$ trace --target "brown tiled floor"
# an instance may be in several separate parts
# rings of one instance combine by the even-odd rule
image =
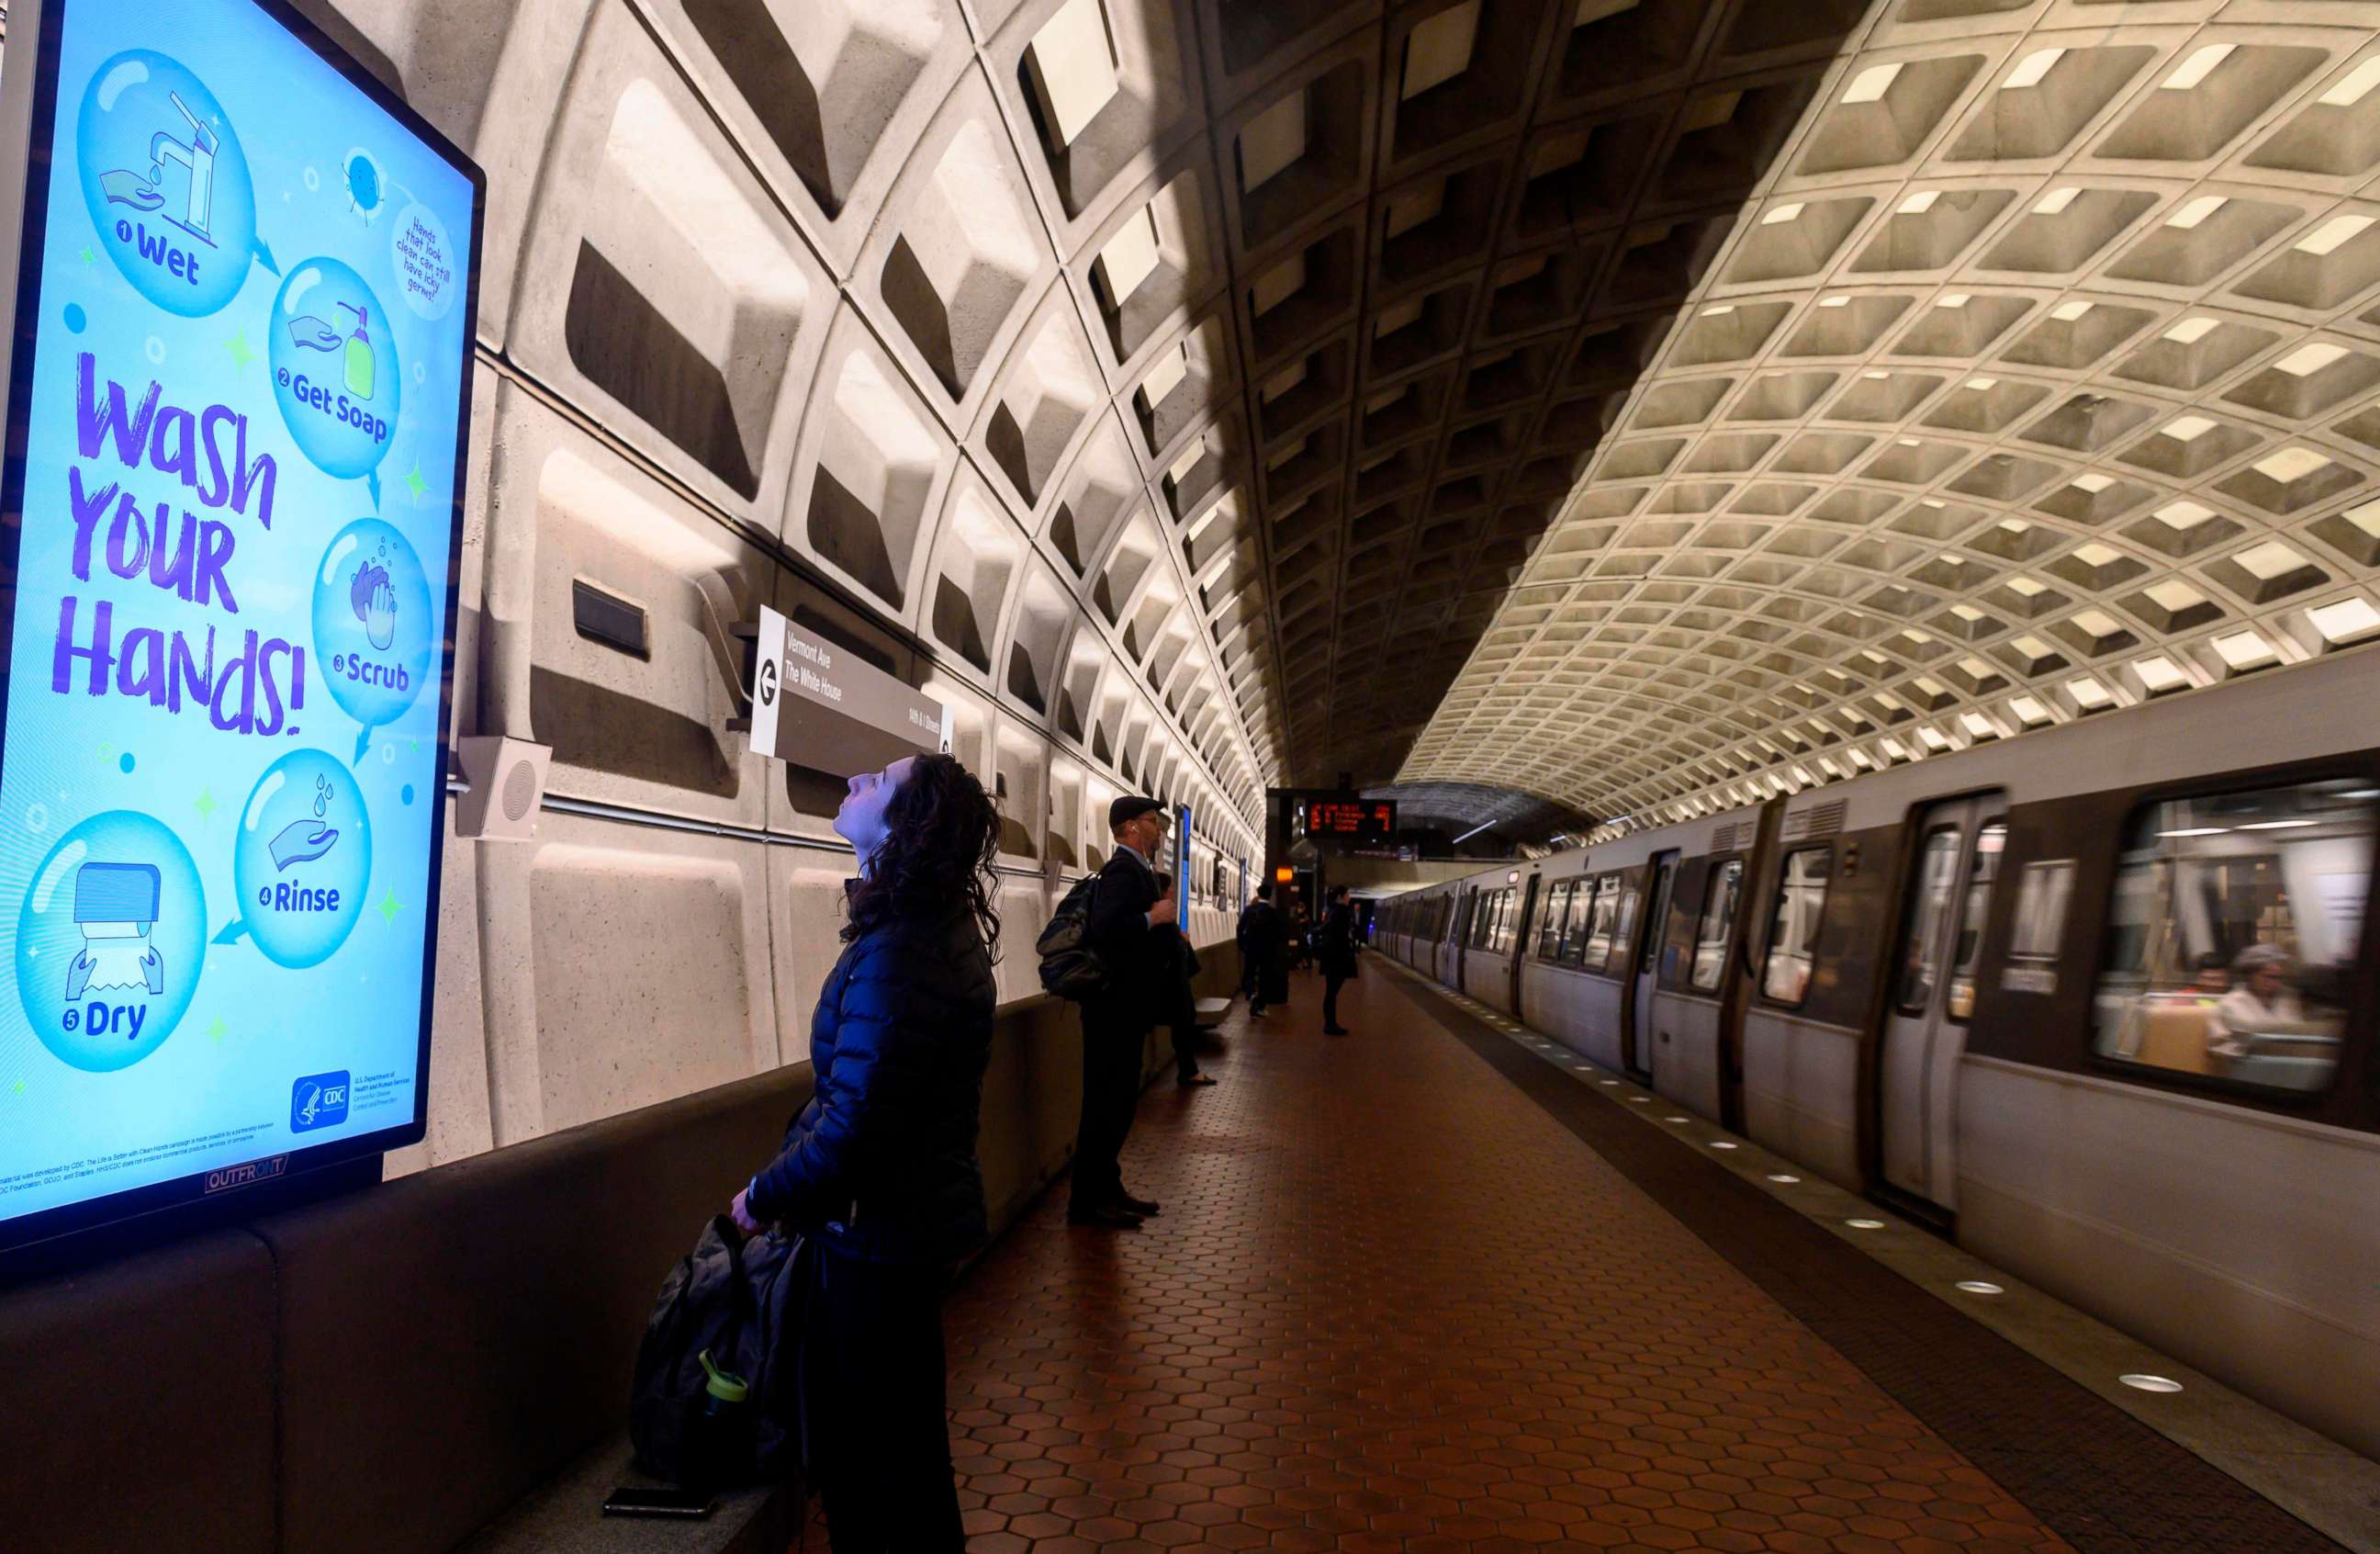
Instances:
[[[1633,1549],[1876,1553],[2064,1548],[2034,1517],[1524,1094],[1386,985],[1377,967],[1342,998],[1354,1038],[1319,1036],[1318,983],[1300,977],[1293,1005],[1252,1028],[1235,1013],[1216,1089],[1149,1092],[1125,1159],[1128,1184],[1167,1209],[1139,1233],[1068,1229],[1058,1193],[1011,1232],[971,1274],[948,1307],[957,1468],[976,1554],[1184,1548],[1369,1550]]]

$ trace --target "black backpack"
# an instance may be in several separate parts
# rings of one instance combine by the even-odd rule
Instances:
[[[799,1351],[808,1275],[802,1237],[771,1230],[747,1240],[725,1214],[710,1221],[692,1251],[679,1260],[662,1285],[637,1359],[631,1398],[630,1433],[639,1468],[655,1475],[682,1483],[686,1468],[681,1451],[688,1419],[703,1406],[707,1375],[700,1359],[708,1352],[717,1367],[748,1381],[751,1439],[722,1481],[771,1482],[785,1479],[802,1466],[804,1443],[799,1382]]]
[[[1083,1002],[1104,994],[1110,988],[1110,974],[1089,940],[1090,919],[1099,875],[1091,874],[1079,880],[1063,898],[1037,941],[1041,983],[1047,991],[1068,1002]]]

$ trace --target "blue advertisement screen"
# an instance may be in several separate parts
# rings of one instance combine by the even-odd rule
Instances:
[[[9,72],[33,69],[34,122],[18,291],[4,544],[13,608],[0,752],[0,936],[14,995],[0,999],[0,1244],[91,1213],[200,1195],[419,1136],[434,933],[480,182],[477,171],[382,91],[256,0],[49,0],[36,42],[12,29]]]

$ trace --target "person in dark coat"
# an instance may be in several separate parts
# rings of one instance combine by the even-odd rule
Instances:
[[[781,1153],[733,1199],[731,1216],[747,1235],[772,1222],[801,1231],[816,1249],[806,1318],[804,1383],[814,1474],[843,1554],[960,1554],[965,1543],[949,1451],[941,1304],[953,1266],[987,1236],[985,1189],[977,1147],[981,1094],[993,1028],[997,812],[978,780],[950,755],[912,756],[853,779],[833,825],[858,853],[861,871],[847,888],[844,950],[825,983],[810,1026],[813,1097],[790,1126]]]
[[[1128,1230],[1160,1210],[1159,1203],[1129,1195],[1123,1187],[1119,1161],[1138,1102],[1148,1038],[1179,977],[1179,952],[1170,941],[1177,904],[1170,888],[1160,889],[1154,860],[1161,855],[1167,832],[1167,814],[1160,800],[1131,795],[1111,802],[1109,823],[1115,848],[1098,876],[1086,937],[1108,972],[1106,989],[1083,1002],[1084,1085],[1068,1214],[1070,1223]]]
[[[1325,1034],[1345,1035],[1350,1033],[1339,1025],[1336,1002],[1342,986],[1356,975],[1356,939],[1348,888],[1342,885],[1331,890],[1328,911],[1315,936],[1318,962],[1326,980],[1324,1002]]]
[[[1251,1017],[1262,1018],[1270,1003],[1285,993],[1285,951],[1283,921],[1271,898],[1273,887],[1269,881],[1257,884],[1253,900],[1244,908],[1235,931],[1243,965],[1243,988],[1249,999]]]
[[[1196,1054],[1198,1028],[1195,980],[1201,964],[1186,936],[1182,933],[1176,921],[1155,930],[1161,936],[1172,939],[1176,978],[1164,996],[1162,1022],[1166,1025],[1176,1064],[1176,1082],[1180,1087],[1206,1087],[1218,1083],[1199,1070]],[[1172,875],[1160,870],[1157,877],[1160,892],[1171,894],[1174,887]]]

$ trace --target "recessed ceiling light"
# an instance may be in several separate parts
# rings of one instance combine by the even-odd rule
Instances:
[[[2192,838],[2228,833],[2228,827],[2199,827],[2195,828],[2184,828],[2160,832],[2155,834],[2162,839]]]
[[[1767,1180],[1776,1183],[1787,1184],[1798,1184],[1803,1179],[1798,1176],[1788,1173],[1772,1172],[1767,1174]]]
[[[2363,598],[2351,596],[2333,603],[2308,610],[2308,620],[2327,643],[2338,645],[2356,640],[2380,631],[2380,612]]]
[[[1997,1295],[2004,1293],[2003,1287],[1988,1281],[1958,1281],[1954,1288],[1968,1293],[1985,1295]]]
[[[1727,1150],[1733,1150],[1739,1147],[1736,1143],[1726,1141],[1712,1141],[1710,1147],[1715,1149]]]
[[[2182,1384],[2159,1376],[2135,1373],[2122,1375],[2119,1379],[2126,1386],[2139,1390],[2159,1394],[2174,1394],[2183,1390]]]
[[[2324,342],[2314,342],[2302,346],[2275,363],[2275,369],[2291,376],[2304,378],[2327,368],[2350,354],[2345,347]]]
[[[2325,258],[2374,225],[2374,217],[2348,214],[2335,217],[2295,244],[2296,250]]]
[[[2066,52],[2061,46],[2038,50],[2025,58],[2002,84],[2002,90],[2020,90],[2034,87],[2040,82]]]
[[[2352,106],[2371,91],[2375,85],[2380,85],[2380,55],[2366,60],[2321,96],[2318,101],[2321,105],[2335,107]]]
[[[1876,1219],[1848,1219],[1843,1222],[1851,1228],[1865,1231],[1886,1228],[1885,1222]]]
[[[1879,101],[1892,85],[1903,67],[1899,62],[1871,67],[1860,73],[1840,101],[1847,105]]]
[[[2163,90],[2188,91],[2196,87],[2234,52],[2235,44],[2210,44],[2192,54],[2184,64],[2160,85]]]

